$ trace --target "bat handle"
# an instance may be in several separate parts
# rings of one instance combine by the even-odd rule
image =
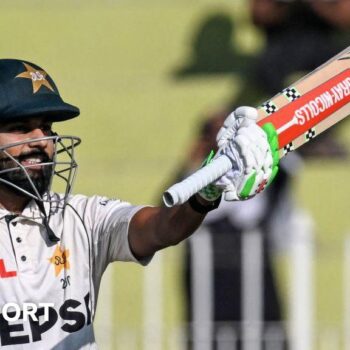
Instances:
[[[226,155],[222,155],[215,159],[210,163],[204,167],[198,170],[194,173],[182,181],[173,185],[169,189],[164,192],[163,196],[163,200],[166,206],[169,207],[182,204],[187,201],[190,197],[202,189],[206,186],[219,178],[232,168],[232,162]]]

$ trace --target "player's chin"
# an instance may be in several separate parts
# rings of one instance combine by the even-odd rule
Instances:
[[[22,189],[27,192],[35,196],[38,194],[41,196],[48,190],[50,182],[50,178],[42,176],[36,175],[38,176],[30,176],[30,180],[29,182],[28,178],[23,178],[16,180],[18,181],[13,182],[16,186],[17,188]]]
[[[26,169],[26,173],[21,169],[14,170],[15,171],[3,174],[1,178],[6,181],[8,188],[19,194],[23,195],[23,191],[35,196],[44,194],[48,190],[51,178],[51,171],[48,169]]]
[[[47,172],[45,168],[46,167],[40,166],[35,166],[31,167],[26,167],[26,171],[28,174],[30,178],[35,179],[39,178],[44,177]]]

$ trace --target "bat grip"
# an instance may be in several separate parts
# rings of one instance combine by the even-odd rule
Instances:
[[[232,161],[226,155],[222,155],[215,159],[210,163],[204,167],[198,170],[194,173],[182,181],[173,185],[169,189],[164,192],[163,196],[163,200],[166,206],[169,207],[182,204],[187,201],[190,197],[202,189],[206,186],[219,178],[232,168]]]

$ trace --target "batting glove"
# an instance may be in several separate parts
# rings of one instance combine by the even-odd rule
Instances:
[[[227,117],[223,125],[217,135],[217,144],[219,149],[214,158],[225,155],[232,161],[233,167],[225,174],[213,183],[209,185],[198,193],[207,200],[212,201],[216,199],[223,193],[225,200],[230,201],[249,199],[266,188],[277,174],[279,158],[278,153],[278,140],[276,131],[272,124],[267,124],[261,129],[256,123],[258,115],[257,110],[251,107],[239,107]]]

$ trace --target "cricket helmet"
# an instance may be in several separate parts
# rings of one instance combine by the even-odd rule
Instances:
[[[4,183],[16,190],[40,202],[53,201],[50,197],[50,191],[54,175],[63,180],[65,187],[65,201],[71,190],[77,166],[74,156],[74,148],[82,141],[76,136],[61,136],[54,134],[37,139],[29,139],[11,144],[0,145],[0,151],[1,159],[10,160],[11,167],[0,167],[0,183]],[[16,59],[0,59],[0,123],[24,121],[34,117],[40,117],[47,121],[56,122],[64,121],[78,116],[80,112],[78,108],[63,101],[53,80],[42,68],[30,62]],[[7,151],[11,148],[26,143],[41,140],[45,139],[54,144],[54,154],[52,159],[45,161],[40,164],[47,174],[49,168],[49,182],[46,190],[42,193],[28,171],[31,165],[24,165]],[[18,183],[12,179],[16,176],[23,179]],[[18,184],[25,182],[25,186]]]
[[[22,119],[27,117],[43,115],[53,122],[62,121],[78,116],[80,112],[78,108],[63,101],[55,84],[51,77],[40,67],[30,62],[14,59],[0,59],[0,121],[6,121]]]

